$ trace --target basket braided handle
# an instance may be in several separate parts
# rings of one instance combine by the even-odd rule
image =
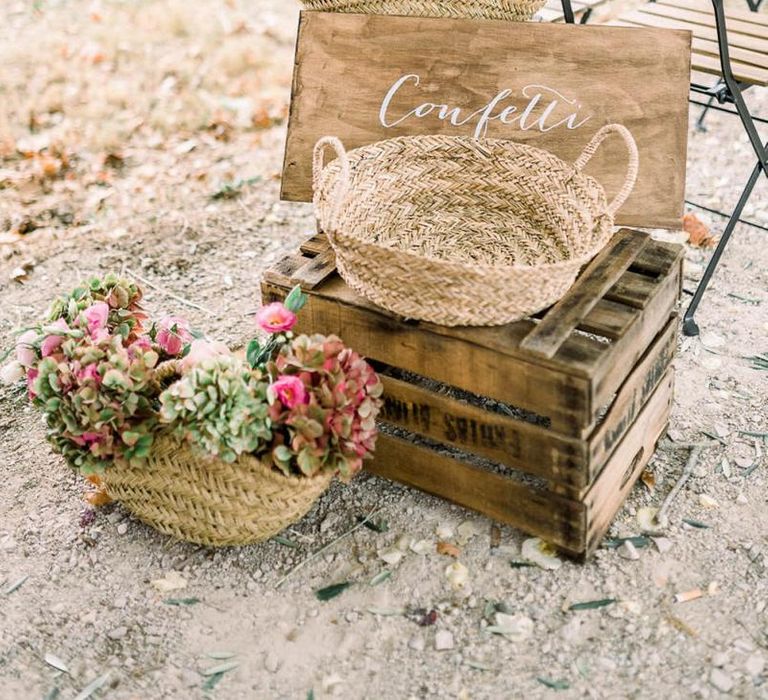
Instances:
[[[332,197],[330,208],[326,221],[320,223],[325,233],[330,236],[337,230],[339,214],[344,200],[348,193],[350,186],[350,165],[347,153],[341,141],[337,137],[327,136],[318,140],[314,148],[313,159],[313,189],[316,196],[321,191],[321,182],[324,165],[326,147],[330,146],[335,152],[339,160],[341,168],[340,178],[336,186],[335,193]]]
[[[626,201],[636,184],[639,167],[639,155],[637,145],[630,131],[621,124],[610,124],[602,127],[587,145],[582,153],[574,163],[574,167],[579,171],[583,170],[606,138],[615,133],[620,135],[626,144],[629,155],[629,163],[624,183],[620,190],[608,207],[608,213],[613,217]]]

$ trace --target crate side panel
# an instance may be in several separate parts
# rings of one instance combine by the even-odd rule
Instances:
[[[586,496],[584,502],[587,509],[587,554],[591,553],[598,545],[629,493],[632,487],[653,456],[658,441],[667,428],[673,401],[674,369],[670,367],[654,393],[630,430],[615,450],[602,473]]]
[[[429,448],[416,445],[392,436],[381,434],[378,439],[374,460],[365,468],[377,475],[415,487],[481,513],[491,518],[508,524],[567,549],[577,551],[585,549],[585,509],[583,504],[546,492],[539,491],[505,476],[484,470],[449,456],[442,455]]]
[[[584,442],[532,423],[493,412],[411,383],[382,375],[384,386],[384,404],[380,420],[408,431],[515,468],[531,474],[577,487],[584,487],[587,483],[587,447]]]
[[[673,359],[676,351],[678,318],[673,316],[632,371],[619,390],[606,415],[589,439],[589,482],[593,481],[602,470],[614,449],[630,428],[665,374]]]

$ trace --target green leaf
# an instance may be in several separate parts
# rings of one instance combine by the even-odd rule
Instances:
[[[694,519],[684,518],[683,517],[682,521],[692,527],[699,529],[710,529],[711,525],[705,523]]]
[[[257,367],[261,352],[262,347],[258,339],[252,339],[248,344],[246,354],[246,358],[249,365],[253,368]]]
[[[293,457],[293,452],[285,445],[280,445],[274,449],[273,453],[276,459],[281,462],[290,462]]]
[[[370,582],[370,586],[376,586],[382,583],[391,577],[393,571],[389,570],[383,570],[378,574],[373,577]]]
[[[224,674],[223,672],[219,672],[208,677],[202,686],[202,689],[207,691],[213,689],[220,681],[223,678]]]
[[[537,681],[542,684],[551,689],[556,690],[566,690],[570,688],[570,684],[566,681],[562,680],[554,680],[543,677],[537,677]]]
[[[579,611],[597,609],[611,605],[617,602],[617,599],[611,598],[602,599],[572,604],[568,609],[571,611]]]
[[[316,598],[321,601],[327,601],[335,598],[351,586],[351,582],[345,582],[341,583],[335,584],[316,590],[315,593]]]
[[[356,519],[358,523],[362,523],[368,529],[378,533],[385,533],[389,531],[389,526],[387,521],[382,518],[374,519],[368,519],[364,516],[358,515]]]
[[[13,593],[21,587],[26,581],[30,576],[26,575],[12,583],[5,589],[4,594],[9,595]]]
[[[86,700],[92,696],[96,691],[102,687],[110,680],[111,672],[107,671],[107,672],[98,677],[89,684],[76,696],[74,700]]]
[[[233,652],[221,651],[213,651],[206,654],[209,658],[216,660],[227,660],[232,658],[236,656],[237,654]]]
[[[168,605],[175,606],[191,606],[201,602],[200,599],[193,597],[187,598],[169,598],[164,600],[163,602]]]
[[[211,676],[219,674],[223,674],[238,667],[240,664],[236,661],[227,661],[227,662],[213,666],[201,671],[202,675],[207,676]]]
[[[307,699],[305,700],[315,700],[315,696],[314,691],[313,689],[310,689],[307,694]]]
[[[532,568],[537,566],[531,562],[526,561],[522,561],[512,560],[510,563],[511,568]]]
[[[305,305],[308,298],[307,295],[303,294],[300,285],[296,285],[287,296],[284,302],[284,306],[293,313],[297,313]]]
[[[649,546],[651,542],[650,538],[645,536],[632,536],[634,537],[614,538],[607,538],[603,540],[602,547],[610,549],[616,549],[626,542],[629,542],[637,548],[644,548]]]
[[[279,535],[275,535],[277,536],[272,537],[272,540],[277,543],[290,548],[298,548],[301,546],[294,541]]]

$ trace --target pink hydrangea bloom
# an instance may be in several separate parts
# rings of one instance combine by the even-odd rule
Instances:
[[[16,359],[22,366],[28,368],[34,366],[37,361],[36,353],[32,345],[37,339],[37,332],[33,330],[28,330],[19,337],[16,347]]]
[[[34,383],[37,378],[39,374],[38,370],[30,367],[27,371],[27,381],[29,397],[32,401],[37,395],[34,389]]]
[[[285,332],[291,330],[298,321],[296,315],[279,302],[275,302],[264,307],[257,313],[256,320],[259,326],[266,332],[271,333]]]
[[[192,336],[188,322],[184,318],[173,316],[167,316],[160,320],[157,326],[157,330],[156,341],[163,351],[169,355],[174,356],[180,355],[185,345],[192,340]]]
[[[210,341],[203,339],[197,339],[192,341],[189,353],[183,359],[180,364],[181,371],[186,371],[192,367],[201,363],[206,360],[213,359],[222,355],[227,355],[231,354],[229,349],[224,343],[216,341]]]
[[[131,359],[135,358],[137,351],[145,352],[151,350],[152,350],[152,343],[148,336],[141,336],[128,346],[128,352]]]
[[[107,303],[103,302],[96,302],[82,312],[87,325],[88,332],[91,338],[97,341],[106,334],[108,318],[110,309]]]
[[[52,334],[45,337],[41,346],[41,353],[43,357],[51,356],[62,344],[65,340],[65,336],[61,335]],[[69,327],[65,319],[60,319],[50,325],[51,328],[67,331]]]
[[[270,389],[284,406],[290,409],[300,404],[305,404],[310,400],[302,380],[295,376],[283,376],[270,385]]]
[[[82,384],[84,382],[88,380],[92,380],[98,385],[101,381],[101,377],[98,371],[98,367],[97,363],[93,363],[78,371],[77,378],[78,382]]]

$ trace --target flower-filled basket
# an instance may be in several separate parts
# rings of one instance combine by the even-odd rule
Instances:
[[[293,336],[292,329],[305,298],[297,287],[283,304],[267,305],[256,317],[267,338],[251,340],[243,357],[224,345],[195,336],[184,319],[171,316],[150,323],[140,304],[142,292],[134,283],[111,275],[90,281],[52,303],[44,321],[24,330],[18,338],[14,360],[2,369],[7,382],[26,380],[30,400],[44,413],[50,443],[75,468],[101,489],[102,499],[115,499],[145,523],[177,538],[204,545],[241,545],[265,540],[303,517],[337,474],[346,481],[354,476],[375,447],[375,419],[380,407],[381,383],[372,368],[336,336]]]

